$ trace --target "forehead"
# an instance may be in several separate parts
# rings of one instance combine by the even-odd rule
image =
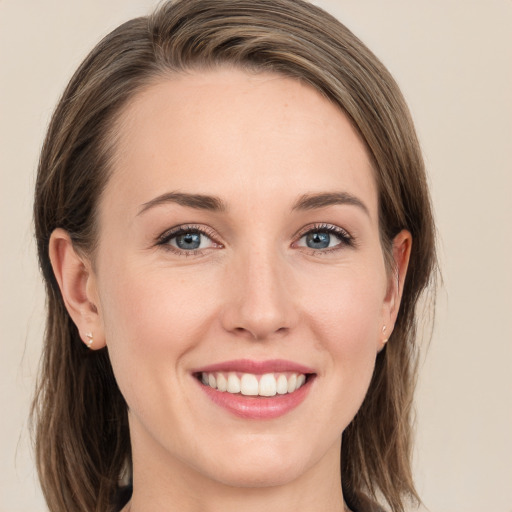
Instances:
[[[168,189],[210,194],[254,197],[259,191],[266,196],[273,191],[282,195],[318,192],[334,188],[368,196],[370,211],[376,206],[376,190],[371,163],[364,143],[344,113],[315,90],[297,80],[270,73],[249,73],[241,70],[221,69],[180,73],[161,79],[136,95],[122,113],[117,126],[114,172],[106,192],[113,195],[128,192],[141,204]]]

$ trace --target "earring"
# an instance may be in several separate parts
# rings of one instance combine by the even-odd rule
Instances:
[[[385,324],[382,328],[382,333],[384,334],[387,328]],[[383,344],[386,344],[389,339],[389,337],[383,340]]]
[[[86,342],[88,347],[88,348],[92,348],[91,347],[93,343],[93,334],[90,332],[85,333],[85,335],[88,338]]]

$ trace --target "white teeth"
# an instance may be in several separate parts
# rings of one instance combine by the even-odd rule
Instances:
[[[219,373],[218,375],[217,373],[217,389],[220,391],[225,392],[227,389],[227,380],[223,374]]]
[[[277,393],[276,387],[277,389],[276,377],[272,374],[265,374],[261,376],[259,383],[259,396],[273,396]]]
[[[244,374],[241,379],[240,384],[241,382],[241,394],[248,396],[254,396],[258,395],[259,388],[258,383],[257,377],[252,374]]]
[[[228,374],[227,385],[227,392],[235,394],[240,393],[241,389],[240,380],[235,373],[230,373]]]
[[[240,379],[236,372],[230,372],[226,374],[219,372],[211,373],[203,372],[200,376],[201,382],[205,385],[217,390],[234,394],[240,393],[246,396],[256,396],[271,397],[277,394],[281,395],[292,393],[304,385],[307,377],[303,374],[290,373],[285,375],[281,373],[276,374],[272,373],[264,374],[260,376],[248,373],[242,374]]]
[[[292,374],[288,379],[288,385],[287,387],[288,393],[291,393],[296,390],[297,376],[296,374]]]
[[[288,391],[288,383],[287,379],[285,375],[280,375],[278,379],[277,378],[276,389],[277,394],[286,394]]]

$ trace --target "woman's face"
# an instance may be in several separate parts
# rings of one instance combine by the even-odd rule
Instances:
[[[128,404],[135,467],[180,469],[180,474],[240,486],[278,485],[305,474],[339,467],[340,435],[360,407],[372,375],[376,354],[390,330],[395,305],[379,239],[376,184],[364,144],[344,114],[314,90],[294,80],[275,75],[224,69],[189,73],[159,81],[134,98],[119,121],[113,173],[99,204],[99,245],[88,289],[97,304],[99,327],[94,338],[106,340],[118,384]]]

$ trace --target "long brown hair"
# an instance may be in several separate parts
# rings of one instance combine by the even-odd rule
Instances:
[[[345,112],[363,137],[373,161],[379,196],[381,243],[388,262],[394,235],[406,228],[413,236],[412,252],[397,323],[386,348],[378,355],[374,375],[362,407],[343,435],[341,462],[343,492],[347,502],[356,508],[364,508],[368,498],[385,500],[393,512],[402,512],[408,499],[418,500],[411,473],[411,410],[416,371],[416,311],[418,299],[431,282],[436,264],[433,223],[423,161],[411,117],[398,87],[386,68],[347,28],[323,10],[301,0],[178,0],[164,3],[153,15],[130,20],[109,34],[93,50],[73,76],[54,113],[41,154],[35,194],[34,217],[39,259],[47,291],[47,324],[40,376],[33,406],[37,467],[45,496],[51,512],[109,511],[121,477],[131,464],[130,443],[126,405],[113,375],[107,349],[88,352],[65,308],[48,256],[50,234],[59,227],[68,231],[76,249],[93,256],[97,233],[95,217],[98,201],[109,176],[115,145],[115,122],[128,101],[144,87],[171,74],[192,68],[204,69],[226,64],[257,72],[268,71],[295,78],[319,91]]]

